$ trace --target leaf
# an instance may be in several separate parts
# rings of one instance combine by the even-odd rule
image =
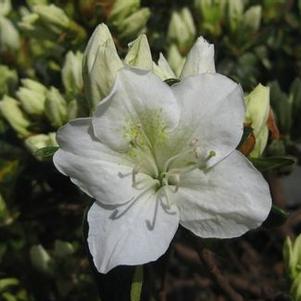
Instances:
[[[19,283],[18,279],[14,278],[7,278],[3,279],[0,279],[0,292],[5,291],[8,287],[15,286],[19,285]]]
[[[49,147],[44,147],[36,151],[36,156],[41,157],[43,159],[48,159],[53,156],[55,152],[60,148],[56,146],[47,146]]]
[[[273,228],[278,227],[284,224],[288,218],[288,213],[283,210],[275,205],[272,205],[271,211],[270,212],[266,220],[263,224],[263,227],[268,228]]]
[[[142,286],[143,282],[143,267],[142,265],[136,267],[132,282],[131,289],[131,301],[139,301],[141,297]]]
[[[294,157],[290,156],[274,156],[276,157],[256,158],[252,158],[250,159],[254,166],[262,172],[264,172],[279,169],[285,167],[291,167],[296,163],[296,159]]]
[[[171,86],[179,82],[180,82],[180,80],[175,78],[169,78],[171,79],[166,79],[164,82],[168,84],[170,86]]]

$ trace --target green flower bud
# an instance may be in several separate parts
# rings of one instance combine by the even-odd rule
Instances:
[[[60,92],[56,88],[52,87],[51,87],[47,93],[46,95],[45,108],[45,113],[48,119],[53,127],[58,128],[66,123],[68,120],[67,104],[64,99]]]
[[[294,279],[290,292],[292,297],[294,301],[300,301],[301,299],[301,273]]]
[[[140,5],[140,0],[115,0],[114,4],[110,13],[109,20],[113,25],[117,26],[121,23],[122,23],[124,19],[139,9]]]
[[[221,27],[222,19],[224,18],[225,10],[226,0],[195,0],[195,7],[201,16],[201,30],[204,30],[214,35],[214,36],[218,36],[221,32]]]
[[[20,37],[18,31],[10,20],[0,15],[0,52],[4,51],[15,50],[19,49],[20,45]]]
[[[228,21],[232,32],[235,32],[237,29],[238,28],[243,16],[244,5],[243,0],[228,0]]]
[[[185,7],[179,12],[173,12],[171,18],[169,25],[168,32],[167,36],[169,40],[176,43],[180,49],[180,51],[185,52],[191,47],[196,35],[196,30],[193,19],[191,13],[189,9]]]
[[[76,54],[71,51],[69,51],[66,56],[63,68],[62,69],[62,80],[66,91],[69,95],[73,95],[80,94],[83,88],[83,84],[82,69],[83,54],[77,50]]]
[[[140,33],[144,31],[145,26],[151,14],[149,8],[141,8],[141,9],[137,11],[122,21],[117,27],[117,29],[120,34],[120,38],[125,39],[131,39],[136,36]]]
[[[75,119],[78,115],[78,104],[76,100],[75,99],[70,101],[69,100],[67,107],[67,116],[68,120],[70,120]]]
[[[256,141],[254,149],[249,156],[256,157],[260,156],[263,152],[267,144],[268,136],[267,120],[268,118],[270,107],[270,91],[269,87],[266,87],[260,84],[252,91],[252,92],[245,97],[246,108],[245,119],[245,123],[250,124],[253,129]]]
[[[63,258],[67,256],[71,255],[75,252],[74,248],[72,244],[68,242],[59,240],[57,240],[55,241],[54,254],[55,256],[61,258]]]
[[[41,160],[42,158],[36,153],[39,149],[50,146],[57,146],[57,143],[55,137],[56,133],[50,133],[48,134],[41,134],[35,135],[28,137],[25,141],[25,145],[26,147],[36,159]]]
[[[245,26],[253,31],[257,31],[259,28],[261,20],[262,10],[261,6],[259,5],[254,5],[256,6],[252,6],[245,12],[243,20],[243,23]]]
[[[51,258],[47,251],[46,251],[42,245],[34,245],[36,246],[32,246],[30,250],[30,258],[33,266],[39,271],[46,274],[52,274],[53,272],[53,267],[52,265],[53,263]]]
[[[301,235],[299,235],[295,240],[293,243],[289,237],[286,238],[283,248],[283,253],[284,261],[286,265],[288,273],[291,279],[293,280],[301,274]]]
[[[15,88],[17,84],[18,80],[17,72],[14,70],[10,69],[6,66],[4,65],[0,65],[0,97],[3,97],[4,94],[10,94]]]
[[[46,5],[40,4],[42,5],[37,5],[33,7],[33,11],[38,15],[40,19],[46,26],[47,27],[62,29],[68,29],[70,24],[70,20],[63,10],[60,8],[52,4],[50,5]],[[58,34],[59,32],[61,30],[58,30]]]
[[[125,58],[124,62],[132,66],[135,66],[142,69],[148,70],[152,70],[153,63],[152,58],[151,52],[146,35],[142,34],[135,40],[129,44],[129,50]]]
[[[24,109],[24,111],[30,115],[35,115],[40,116],[44,114],[45,106],[45,93],[42,93],[25,87],[21,87],[16,93],[16,95],[20,101],[23,109]]]
[[[174,71],[177,77],[179,77],[181,73],[185,62],[185,58],[181,56],[181,55],[176,45],[172,44],[169,48],[168,50],[168,54],[167,55],[169,64]]]
[[[48,3],[48,1],[46,0],[26,0],[27,4],[31,7],[33,7],[35,5],[42,5],[40,4],[47,5]]]
[[[5,16],[9,14],[11,10],[12,6],[11,5],[11,0],[0,0],[0,15]]]
[[[169,65],[162,53],[160,53],[158,64],[154,63],[153,64],[153,69],[154,73],[158,76],[164,81],[168,79],[175,79],[176,77],[176,76]]]
[[[20,137],[25,137],[30,135],[30,133],[28,130],[29,125],[30,127],[30,122],[26,117],[19,107],[19,103],[14,99],[7,96],[3,96],[5,97],[0,101],[0,111],[2,115],[16,132],[17,132]]]
[[[47,88],[42,84],[41,83],[31,79],[22,79],[21,82],[24,87],[41,94],[46,94],[47,90]]]
[[[119,57],[111,35],[109,29],[105,24],[100,24],[95,30],[89,41],[84,54],[83,63],[83,75],[85,86],[85,93],[91,109],[92,111],[98,103],[108,94],[111,89],[116,77],[117,71],[123,67],[123,63]]]

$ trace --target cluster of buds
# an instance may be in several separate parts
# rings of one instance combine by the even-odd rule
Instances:
[[[240,32],[244,31],[244,34],[257,31],[260,25],[261,19],[262,9],[260,5],[254,5],[245,10],[244,4],[244,0],[195,0],[195,7],[199,14],[201,18],[200,29],[205,31],[216,37],[220,36],[222,32],[221,24],[225,23],[225,26],[233,33]]]
[[[143,7],[142,9],[141,5],[140,0],[115,0],[109,10],[108,15],[108,21],[112,26],[117,33],[119,38],[127,40],[132,39],[145,30],[145,26],[151,14],[149,8]]]
[[[292,282],[291,290],[291,294],[293,298],[293,300],[297,300],[295,301],[301,300],[301,235],[300,235],[295,239],[294,243],[289,237],[286,238],[283,249],[284,260],[286,265],[286,267],[289,277]]]
[[[14,51],[20,48],[20,35],[12,21],[7,17],[10,13],[12,8],[10,0],[2,0],[4,1],[0,1],[0,52],[5,52]]]
[[[17,80],[14,73],[7,68],[0,68],[1,75],[6,75],[0,78],[4,80],[3,86],[3,98],[0,102],[0,113],[16,132],[18,136],[24,140],[25,145],[30,152],[35,155],[37,150],[44,147],[56,145],[55,136],[55,130],[70,120],[75,118],[81,114],[79,109],[83,91],[82,66],[82,62],[83,54],[79,52],[75,53],[69,51],[66,56],[61,75],[65,91],[64,95],[55,87],[48,87],[37,81],[28,78],[21,80],[22,85],[15,93],[14,98],[6,95],[9,91],[9,86],[12,82],[15,84]]]
[[[31,11],[24,9],[22,12],[23,16],[21,22],[19,22],[19,25],[22,30],[31,37],[40,40],[64,40],[70,41],[71,43],[75,43],[84,39],[86,35],[85,30],[78,24],[68,17],[66,13],[62,9],[58,7],[53,4],[48,5],[46,4],[37,4],[36,5],[34,1],[31,7]]]
[[[83,65],[83,72],[85,87],[86,98],[89,102],[90,110],[93,111],[95,107],[110,91],[114,82],[118,71],[125,65],[129,65],[146,70],[152,70],[163,80],[170,78],[176,78],[164,57],[162,53],[157,64],[153,62],[149,45],[145,34],[141,34],[138,38],[129,44],[129,49],[127,54],[123,60],[119,57],[111,34],[108,28],[104,23],[98,26],[91,38],[84,54]]]

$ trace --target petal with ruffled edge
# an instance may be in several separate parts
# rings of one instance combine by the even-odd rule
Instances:
[[[159,77],[148,71],[131,68],[126,67],[118,72],[116,81],[111,92],[97,107],[92,121],[95,134],[103,143],[118,151],[127,151],[132,140],[136,139],[135,135],[143,132],[144,138],[151,140],[161,136],[160,131],[168,132],[175,128],[178,123],[179,117],[179,110],[177,102],[169,86],[160,80]],[[154,141],[149,142],[154,143]]]
[[[53,160],[56,167],[60,172],[70,177],[72,182],[76,184],[79,188],[90,196],[105,204],[115,206],[130,201],[137,192],[132,186],[132,163],[120,154],[113,151],[109,148],[101,143],[94,135],[91,125],[91,118],[82,118],[73,120],[60,129],[57,134],[57,140],[60,148],[55,154]],[[138,174],[138,181],[145,181],[145,184],[149,184],[153,181],[148,175]]]
[[[96,202],[92,206],[88,212],[87,218],[89,227],[88,234],[88,246],[97,270],[102,273],[106,273],[118,265],[137,265],[146,263],[157,259],[165,253],[178,227],[179,219],[177,208],[174,206],[167,211],[158,198],[157,193],[153,190],[142,193],[141,197],[131,203],[118,208],[118,210],[112,210],[108,209]]]
[[[192,140],[197,140],[203,154],[206,156],[213,150],[215,154],[208,162],[209,167],[221,160],[233,151],[239,143],[243,132],[243,125],[245,109],[244,105],[243,94],[241,87],[230,79],[217,73],[213,74],[205,73],[196,76],[185,78],[178,84],[171,87],[179,103],[181,114],[179,125],[175,132],[176,139],[182,138],[182,144],[187,146]]]
[[[234,152],[206,172],[199,170],[193,172],[182,176],[179,191],[173,195],[173,200],[179,209],[180,215],[180,224],[202,238],[226,238],[237,237],[249,230],[258,227],[266,218],[271,208],[271,198],[268,184],[262,176],[244,156],[237,151]]]

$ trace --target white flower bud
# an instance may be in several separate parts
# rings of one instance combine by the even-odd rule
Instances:
[[[83,55],[82,53],[78,51],[75,54],[71,51],[69,51],[66,56],[63,68],[62,69],[62,79],[65,89],[68,94],[78,94],[82,91],[83,87],[82,67]]]
[[[169,65],[162,53],[160,53],[159,59],[157,64],[155,63],[153,63],[153,72],[158,76],[164,81],[168,79],[175,79],[176,77],[176,76]]]
[[[45,105],[45,94],[23,87],[21,87],[16,93],[16,95],[20,101],[23,109],[24,109],[24,111],[30,115],[41,115],[44,113]]]
[[[237,29],[241,21],[243,16],[243,12],[244,6],[243,0],[228,0],[228,20],[230,27],[231,31],[235,32]]]
[[[177,47],[175,47],[177,46],[173,44],[169,47],[167,56],[168,58],[168,62],[171,67],[175,73],[178,78],[181,73],[185,62],[185,58],[181,56]]]
[[[50,122],[53,127],[57,128],[61,126],[67,122],[68,120],[67,109],[67,105],[63,97],[57,88],[51,87],[47,93],[46,97],[45,106],[45,113]]]
[[[50,256],[47,251],[46,251],[42,245],[34,245],[30,250],[30,257],[32,264],[35,268],[41,272],[48,274],[50,274],[53,272],[52,265],[52,260]]]
[[[19,105],[18,101],[10,97],[6,96],[4,96],[4,97],[0,102],[0,111],[2,115],[8,122],[11,126],[18,134],[21,137],[25,137],[29,135],[28,127],[30,126],[30,122],[26,117],[20,108]]]
[[[171,18],[169,25],[168,32],[167,36],[169,40],[174,42],[179,46],[180,50],[185,52],[189,48],[190,48],[195,38],[196,31],[193,19],[191,13],[189,9],[185,7],[179,12],[173,12]]]
[[[62,9],[52,4],[50,5],[46,5],[40,4],[42,5],[35,5],[33,8],[34,13],[36,13],[39,17],[42,22],[47,26],[54,26],[63,29],[68,29],[70,24],[70,20],[69,18]]]
[[[114,4],[110,13],[109,19],[109,23],[110,22],[116,26],[117,26],[127,17],[134,12],[139,9],[140,4],[140,0],[115,0]]]
[[[100,24],[95,30],[89,41],[84,54],[83,63],[83,75],[85,86],[85,93],[91,109],[93,110],[98,103],[109,93],[115,80],[116,76],[118,70],[123,67],[123,63],[119,57],[111,35],[109,30],[105,24]]]
[[[262,7],[259,5],[254,5],[256,6],[251,6],[245,13],[244,15],[243,22],[246,27],[252,29],[250,30],[256,31],[258,30],[260,25],[262,12]]]
[[[199,37],[194,45],[188,54],[186,61],[181,74],[181,78],[208,72],[213,73],[215,72],[214,51],[214,45],[207,42],[203,37]]]
[[[12,7],[11,4],[11,0],[0,0],[0,15],[5,16],[10,13]]]
[[[143,69],[148,70],[152,70],[152,66],[153,64],[151,52],[146,35],[142,34],[135,40],[129,44],[129,50],[125,58],[124,62],[129,65],[137,67]]]
[[[10,20],[0,15],[0,51],[6,51],[19,49],[20,45],[20,38],[19,33],[13,24]]]

